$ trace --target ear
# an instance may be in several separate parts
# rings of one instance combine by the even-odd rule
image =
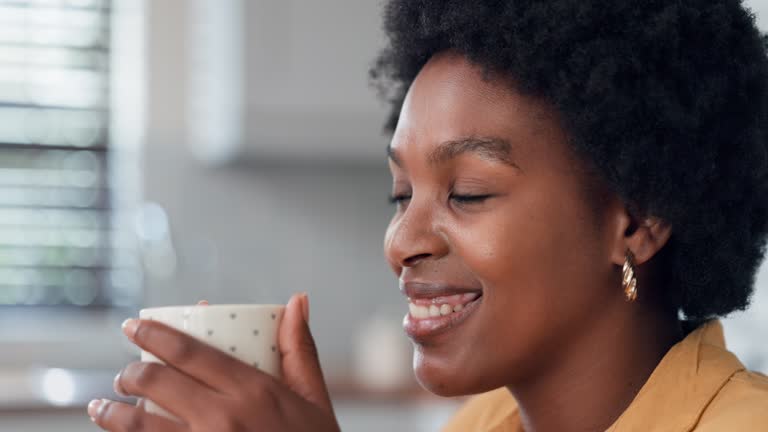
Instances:
[[[665,221],[655,216],[634,216],[623,204],[615,215],[616,228],[611,256],[614,263],[621,266],[624,262],[628,248],[633,253],[636,265],[640,265],[650,260],[668,241],[672,233],[672,226]]]

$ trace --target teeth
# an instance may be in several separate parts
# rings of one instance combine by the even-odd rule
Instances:
[[[440,308],[437,306],[433,304],[429,306],[429,316],[431,317],[435,317],[440,316]]]
[[[465,302],[453,305],[440,302],[445,298],[438,298],[432,299],[433,303],[428,305],[422,304],[416,304],[410,301],[408,305],[410,314],[413,318],[418,319],[432,318],[437,317],[451,315],[449,314],[459,312],[464,309],[466,304],[475,300],[479,297],[480,294],[472,293],[462,295],[461,299]]]
[[[416,305],[412,303],[409,303],[409,309],[410,313],[414,318],[421,319],[429,317],[429,310],[426,306],[422,306]]]

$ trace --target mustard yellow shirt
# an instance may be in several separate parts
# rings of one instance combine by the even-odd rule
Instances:
[[[726,350],[722,327],[719,321],[710,321],[692,332],[683,340],[671,348],[656,368],[629,406],[606,432],[715,432],[723,431],[746,432],[768,432],[768,376],[746,370],[736,356]],[[442,432],[523,432],[516,401],[504,387],[472,398],[461,408]]]

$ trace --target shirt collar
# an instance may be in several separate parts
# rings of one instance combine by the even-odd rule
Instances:
[[[653,431],[686,432],[694,428],[706,407],[735,372],[745,369],[735,355],[726,350],[722,326],[719,321],[713,320],[704,324],[689,334],[684,340],[673,346],[664,357],[628,408],[606,432]]]

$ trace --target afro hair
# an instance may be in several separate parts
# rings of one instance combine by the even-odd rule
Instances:
[[[690,320],[704,320],[747,308],[754,287],[755,274],[764,256],[768,223],[768,60],[765,40],[756,27],[753,14],[738,0],[506,0],[390,0],[384,6],[384,29],[389,41],[371,69],[372,80],[393,108],[386,128],[394,130],[406,91],[424,64],[436,53],[449,50],[459,53],[488,72],[513,79],[518,91],[546,100],[558,112],[574,151],[632,210],[664,219],[674,227],[672,237],[659,255],[663,277],[674,289],[675,306]]]

